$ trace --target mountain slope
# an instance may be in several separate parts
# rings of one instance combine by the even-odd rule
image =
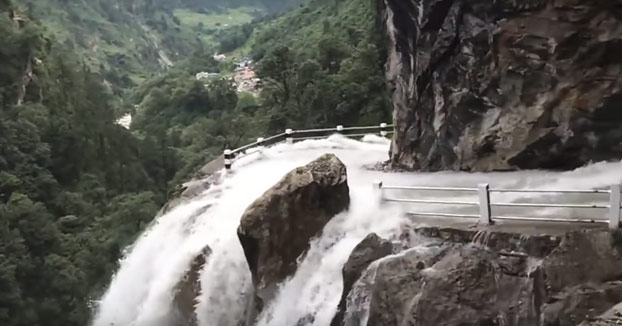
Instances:
[[[321,42],[330,37],[347,46],[355,47],[363,40],[372,43],[380,42],[380,33],[374,1],[368,0],[310,0],[305,2],[300,6],[272,20],[266,22],[257,27],[242,51],[260,58],[270,49],[279,46],[287,46],[306,56],[310,56],[314,54]]]
[[[391,106],[386,89],[383,71],[384,60],[373,2],[365,0],[316,0],[305,2],[300,6],[279,16],[232,30],[239,39],[230,44],[244,43],[227,55],[231,60],[249,55],[259,60],[251,68],[261,80],[258,96],[235,92],[229,80],[196,81],[195,74],[201,71],[210,71],[209,65],[182,63],[164,75],[153,78],[136,89],[132,101],[137,107],[132,126],[135,133],[173,148],[184,163],[184,168],[177,173],[174,183],[183,182],[204,163],[221,154],[223,149],[239,147],[259,137],[282,132],[288,128],[298,129],[342,125],[374,125],[391,120]]]
[[[234,1],[201,1],[181,0],[173,1],[151,0],[132,1],[126,0],[80,0],[76,1],[54,0],[23,0],[19,4],[27,9],[29,15],[40,20],[50,34],[57,40],[80,55],[91,70],[102,74],[118,92],[139,84],[147,77],[172,65],[175,61],[185,58],[191,53],[197,51],[213,53],[218,42],[214,36],[222,29],[249,22],[255,18],[283,8],[294,3],[294,0]]]
[[[5,1],[0,1],[0,326],[40,325],[53,326],[85,326],[88,322],[90,313],[89,302],[105,285],[121,255],[121,251],[153,217],[165,199],[168,181],[176,169],[169,150],[152,142],[139,140],[123,128],[115,124],[112,96],[102,84],[100,76],[83,67],[73,53],[53,39],[46,36],[41,26],[27,18],[25,13]]]
[[[374,2],[366,0],[311,0],[275,19],[258,25],[238,53],[247,54],[258,60],[257,74],[262,80],[261,103],[268,119],[268,129],[273,132],[281,131],[287,128],[297,128],[342,125],[366,125],[390,121],[391,107],[387,93],[383,69],[385,53]]]

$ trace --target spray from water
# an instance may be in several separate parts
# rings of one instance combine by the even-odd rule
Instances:
[[[246,207],[293,168],[304,165],[325,153],[334,153],[347,165],[351,199],[350,210],[335,217],[327,224],[321,236],[313,240],[308,253],[293,276],[281,285],[276,297],[259,316],[258,325],[328,325],[335,313],[342,289],[341,269],[353,248],[372,231],[386,238],[396,237],[405,221],[404,212],[413,206],[387,205],[381,206],[374,196],[372,182],[379,179],[388,184],[416,186],[472,186],[485,181],[495,187],[588,188],[602,187],[622,180],[622,163],[603,163],[569,173],[554,173],[537,171],[508,173],[385,173],[367,170],[362,167],[386,160],[389,142],[382,138],[370,136],[360,142],[333,135],[330,139],[308,141],[259,149],[235,162],[232,172],[224,176],[222,182],[158,218],[127,252],[105,295],[98,304],[93,326],[169,326],[175,324],[173,304],[175,287],[190,267],[193,259],[207,247],[212,250],[200,275],[201,293],[196,311],[199,326],[235,326],[243,324],[251,293],[251,278],[236,232],[241,217]],[[420,194],[442,199],[456,194]],[[448,207],[425,208],[415,207],[418,211],[444,209]]]

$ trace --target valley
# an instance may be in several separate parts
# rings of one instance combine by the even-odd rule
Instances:
[[[92,318],[94,301],[103,294],[125,250],[156,217],[159,208],[181,191],[181,185],[195,174],[203,164],[219,156],[226,147],[236,147],[259,137],[292,128],[380,123],[390,118],[390,106],[383,76],[383,56],[373,18],[372,3],[360,0],[328,1],[249,0],[227,1],[156,0],[128,1],[0,0],[0,258],[0,325],[85,326]],[[208,78],[196,78],[203,72]]]

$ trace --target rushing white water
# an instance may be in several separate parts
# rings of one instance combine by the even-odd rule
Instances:
[[[413,207],[393,205],[380,206],[373,193],[372,181],[383,180],[386,184],[403,185],[451,186],[472,187],[478,183],[487,182],[494,187],[522,188],[596,188],[622,181],[622,163],[601,163],[571,172],[559,173],[537,171],[506,173],[385,173],[366,170],[362,166],[385,160],[389,144],[387,140],[371,136],[362,142],[335,136],[328,139],[279,145],[261,150],[235,162],[232,173],[226,175],[222,183],[160,217],[128,250],[106,293],[98,305],[94,326],[173,326],[172,313],[173,290],[188,269],[192,260],[208,245],[212,251],[201,274],[202,293],[196,310],[200,326],[237,326],[244,318],[250,286],[250,275],[236,232],[240,218],[247,206],[291,169],[305,164],[325,153],[334,153],[347,165],[351,199],[351,209],[330,220],[319,238],[312,240],[310,251],[294,276],[282,284],[275,300],[268,305],[259,317],[258,325],[328,325],[335,312],[342,290],[341,269],[354,246],[369,233],[374,232],[384,237],[396,236],[405,220],[402,212]],[[502,199],[509,201],[525,197],[505,195]],[[555,196],[543,197],[538,195],[538,200],[556,200]],[[431,196],[456,198],[454,194],[441,194]],[[551,211],[532,211],[533,214],[550,214]],[[408,196],[404,193],[394,192],[391,196]],[[415,207],[419,210],[439,208]],[[429,192],[421,195],[431,199]]]
[[[132,119],[132,115],[129,113],[127,113],[116,121],[116,123],[129,130],[131,127]]]

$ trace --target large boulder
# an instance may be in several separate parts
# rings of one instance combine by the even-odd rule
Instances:
[[[391,160],[394,166],[410,169],[487,171],[526,168],[572,169],[593,161],[622,159],[622,78],[622,7],[619,0],[378,0],[388,42],[386,73],[392,93],[395,129],[391,152]]]
[[[308,250],[311,239],[319,235],[324,227],[331,218],[349,207],[350,199],[345,165],[334,155],[327,154],[304,166],[294,169],[247,208],[241,219],[238,234],[251,272],[256,293],[260,300],[259,305],[272,298],[278,284],[296,271],[298,259]]]
[[[346,307],[346,302],[347,296],[350,292],[354,284],[361,276],[371,263],[379,259],[392,254],[394,249],[391,242],[383,239],[374,233],[372,233],[365,238],[354,248],[342,270],[343,282],[343,287],[342,296],[338,306],[338,310],[330,325],[333,326],[339,326],[343,325],[343,318]]]
[[[374,262],[367,268],[356,282],[347,297],[346,308],[342,325],[348,326],[381,325],[405,325],[401,321],[408,312],[403,308],[416,298],[420,290],[424,276],[421,272],[445,255],[446,249],[434,248],[429,250],[421,250],[411,249],[397,255],[390,256]]]
[[[497,259],[496,255],[484,249],[473,247],[463,247],[450,252],[432,251],[427,253],[415,250],[409,251],[402,255],[391,256],[380,261],[372,272],[374,278],[356,285],[363,288],[358,290],[359,295],[366,292],[368,304],[366,315],[352,311],[347,311],[345,325],[407,325],[428,326],[443,325],[447,326],[486,325],[538,325],[539,316],[533,308],[538,297],[533,295],[539,278],[538,273],[529,274],[527,259],[515,258]],[[364,323],[359,324],[364,318],[368,320]],[[349,298],[353,303],[357,298]]]

